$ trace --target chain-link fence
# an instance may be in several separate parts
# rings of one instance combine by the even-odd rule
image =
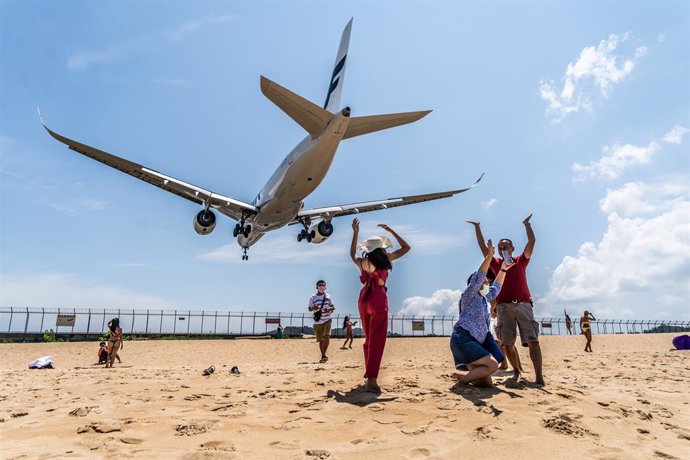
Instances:
[[[290,337],[313,333],[313,319],[310,313],[262,312],[234,312],[219,310],[138,310],[112,309],[21,308],[6,307],[0,309],[0,338],[34,337],[52,329],[56,336],[73,338],[99,336],[107,330],[107,323],[111,318],[118,317],[125,334],[140,336],[216,336],[225,337],[271,335],[281,326],[283,335]],[[409,337],[420,336],[450,336],[458,316],[428,316],[390,315],[389,320],[389,335]],[[690,321],[600,319],[590,323],[594,334],[619,334],[690,331]],[[564,318],[537,318],[542,335],[568,335],[569,331]],[[346,315],[336,313],[333,317],[332,336],[345,336],[343,321]],[[358,322],[353,329],[356,336],[363,336],[358,315],[350,315],[352,321]],[[570,334],[580,334],[579,319],[571,323]]]

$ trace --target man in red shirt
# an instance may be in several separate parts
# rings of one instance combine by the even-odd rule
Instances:
[[[495,273],[499,271],[504,258],[515,260],[515,267],[506,274],[505,281],[497,299],[498,328],[501,332],[502,343],[505,347],[508,358],[514,371],[514,380],[519,379],[520,375],[519,365],[515,356],[516,329],[519,328],[521,341],[524,346],[528,346],[530,355],[535,371],[535,380],[537,384],[543,385],[541,348],[538,340],[539,328],[534,318],[532,300],[527,283],[526,270],[532,255],[535,242],[535,238],[530,221],[532,213],[522,222],[525,226],[528,239],[524,252],[514,258],[513,253],[514,249],[511,239],[501,239],[498,243],[498,251],[501,258],[493,257],[490,267]],[[477,240],[482,253],[486,257],[488,250],[478,221],[467,221],[474,225]]]

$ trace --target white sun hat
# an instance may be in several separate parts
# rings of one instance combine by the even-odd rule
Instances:
[[[388,237],[384,236],[372,236],[367,239],[363,242],[358,245],[359,248],[367,253],[369,253],[377,249],[382,248],[384,249],[393,247],[393,243]]]

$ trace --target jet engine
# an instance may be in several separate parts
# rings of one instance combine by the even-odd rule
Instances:
[[[202,210],[195,216],[194,221],[194,229],[198,235],[205,235],[210,234],[214,230],[216,223],[216,216],[212,211],[208,210]]]
[[[330,221],[322,221],[317,224],[315,224],[311,227],[309,232],[311,237],[311,243],[316,243],[316,244],[324,242],[327,239],[333,234],[334,228]]]

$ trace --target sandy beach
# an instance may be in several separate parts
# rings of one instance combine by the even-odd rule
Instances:
[[[690,352],[670,351],[673,334],[594,336],[594,353],[583,353],[584,337],[543,337],[545,388],[528,385],[533,376],[526,348],[520,350],[528,381],[511,389],[503,384],[511,374],[499,370],[494,389],[458,388],[449,376],[453,371],[448,338],[397,338],[388,340],[380,380],[384,393],[378,397],[361,391],[363,364],[360,338],[351,350],[340,350],[340,339],[331,343],[329,362],[320,365],[317,344],[311,340],[127,341],[121,355],[124,362],[111,370],[95,365],[98,343],[0,344],[0,458],[15,458],[321,458],[560,458],[628,459],[633,458],[690,458]],[[42,355],[53,355],[55,370],[28,370],[28,362]],[[214,363],[216,372],[206,378],[201,371]],[[242,375],[232,375],[229,370],[238,365]]]

